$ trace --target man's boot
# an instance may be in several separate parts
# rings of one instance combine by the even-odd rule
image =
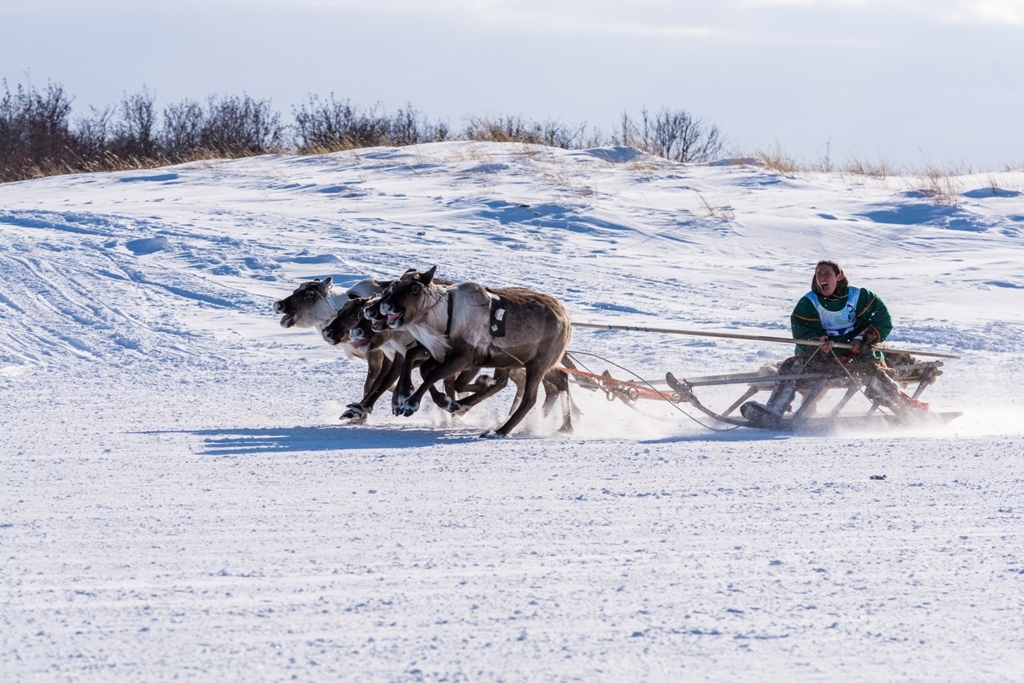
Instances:
[[[880,372],[872,376],[865,387],[865,396],[870,400],[885,406],[898,416],[902,416],[912,409],[910,405],[902,400],[900,389],[898,384],[884,373]]]
[[[743,404],[740,409],[741,415],[748,420],[758,425],[770,428],[777,428],[783,425],[783,416],[788,409],[795,395],[795,385],[791,382],[777,383],[766,405],[751,401]]]

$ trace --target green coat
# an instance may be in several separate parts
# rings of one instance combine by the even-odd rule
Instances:
[[[849,343],[872,328],[879,341],[885,341],[892,329],[892,322],[888,311],[883,301],[870,290],[861,288],[859,292],[858,300],[856,304],[856,318],[853,331],[843,335],[832,337],[833,342]],[[818,339],[826,334],[821,322],[818,311],[811,299],[805,295],[798,302],[791,316],[791,325],[793,337],[797,339]],[[829,311],[841,311],[847,304],[848,292],[834,298],[817,297],[822,306]],[[796,345],[796,355],[811,355],[817,347]],[[881,361],[882,357],[880,352],[872,351],[872,355]]]

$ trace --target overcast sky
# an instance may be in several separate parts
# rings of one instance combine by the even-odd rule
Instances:
[[[111,104],[145,86],[156,92],[158,107],[180,99],[243,93],[269,99],[290,122],[291,108],[311,92],[394,109],[409,102],[426,115],[460,127],[466,115],[507,115],[588,123],[610,133],[624,110],[682,108],[719,126],[735,150],[749,152],[778,143],[790,154],[811,162],[829,153],[833,162],[855,157],[906,164],[965,162],[984,169],[1024,163],[1024,0],[589,0],[374,0],[174,0],[0,0],[0,74],[12,89],[18,84],[57,82],[75,97],[76,111]]]

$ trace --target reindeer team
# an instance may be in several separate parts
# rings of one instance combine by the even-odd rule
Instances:
[[[392,411],[397,415],[414,415],[427,392],[436,404],[450,413],[459,414],[498,392],[511,380],[518,389],[509,418],[498,429],[483,433],[484,437],[504,437],[519,424],[537,401],[540,385],[545,387],[544,415],[560,400],[563,418],[562,431],[570,431],[574,406],[568,392],[568,376],[558,365],[573,366],[564,356],[571,336],[571,319],[564,307],[555,298],[520,287],[488,288],[469,282],[458,284],[434,277],[435,267],[421,273],[412,269],[393,281],[363,280],[344,292],[334,291],[332,277],[303,283],[291,295],[273,304],[283,327],[310,327],[318,329],[326,342],[341,347],[348,357],[366,360],[368,368],[361,401],[347,405],[341,419],[362,420],[373,410],[375,402],[392,388]],[[413,371],[417,369],[422,379],[419,386],[414,388]],[[484,368],[494,370],[492,375],[478,374]],[[441,381],[444,392],[434,386]]]

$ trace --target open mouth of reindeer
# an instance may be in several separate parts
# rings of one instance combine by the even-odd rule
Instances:
[[[365,349],[369,346],[371,342],[371,338],[366,338],[364,339],[352,339],[352,345],[356,350],[361,351]]]
[[[397,312],[389,313],[387,316],[387,325],[393,329],[399,327],[402,323],[404,311],[399,311]]]
[[[295,324],[295,313],[286,311],[287,305],[286,301],[282,300],[274,303],[273,310],[276,313],[282,313],[284,314],[280,321],[280,325],[285,328],[289,328]]]

